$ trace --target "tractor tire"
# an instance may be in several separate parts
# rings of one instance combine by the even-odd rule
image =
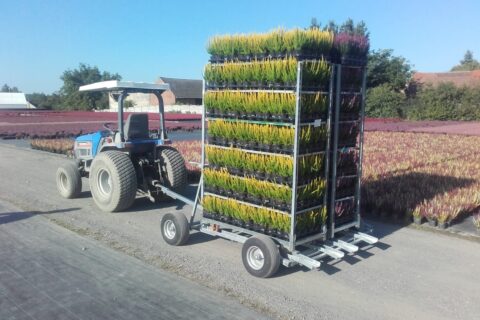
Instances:
[[[137,180],[135,168],[129,156],[123,152],[115,151],[105,151],[96,156],[92,163],[89,178],[90,187],[93,198],[96,204],[102,211],[109,212],[121,211],[129,208],[133,203],[135,199],[137,190]]]
[[[78,197],[81,193],[82,185],[81,176],[77,164],[73,162],[69,162],[61,165],[57,170],[56,175],[56,180],[57,188],[59,192],[62,197],[70,199]]]
[[[180,153],[176,149],[169,147],[163,147],[157,151],[158,158],[160,161],[159,168],[159,172],[162,178],[164,185],[173,191],[180,192],[184,190],[187,184],[187,172],[184,159]]]

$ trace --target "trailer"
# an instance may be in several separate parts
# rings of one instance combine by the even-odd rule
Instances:
[[[231,221],[222,221],[218,218],[214,219],[207,215],[201,203],[205,196],[227,201],[232,198],[240,205],[262,209],[264,205],[238,199],[231,195],[219,194],[205,189],[205,171],[212,166],[206,162],[207,130],[207,124],[220,120],[213,115],[207,115],[204,107],[202,118],[202,153],[200,167],[202,172],[195,199],[190,199],[162,185],[158,185],[162,192],[192,207],[191,213],[188,219],[182,212],[175,212],[164,215],[161,220],[161,231],[163,239],[170,245],[178,246],[187,243],[191,230],[241,243],[242,243],[242,261],[247,271],[253,276],[265,278],[270,277],[276,273],[280,265],[291,267],[298,265],[313,269],[319,269],[323,258],[341,259],[347,254],[355,254],[360,248],[360,244],[374,245],[379,240],[372,235],[372,228],[360,220],[360,196],[361,162],[363,155],[363,129],[366,82],[366,69],[364,65],[345,66],[338,63],[330,63],[331,71],[328,88],[322,88],[317,90],[329,98],[327,118],[311,119],[307,122],[301,122],[302,95],[317,93],[302,87],[302,71],[307,60],[298,61],[296,84],[294,88],[278,89],[269,89],[268,92],[288,92],[295,95],[295,117],[293,123],[272,122],[261,120],[220,119],[223,121],[233,121],[237,123],[256,123],[260,125],[287,126],[294,129],[294,143],[292,153],[283,156],[293,159],[293,178],[291,182],[292,196],[289,208],[290,225],[288,237],[284,237],[278,234],[266,234],[245,225],[236,225]],[[323,176],[329,181],[327,191],[322,195],[321,202],[299,209],[295,190],[302,187],[298,180],[298,163],[302,156],[323,152],[325,161]],[[296,233],[297,218],[306,212],[319,208],[328,208],[328,222],[311,234],[300,236]],[[300,130],[306,126],[314,127],[325,126],[328,138],[325,147],[322,151],[307,152],[301,151],[300,140]],[[342,91],[342,68],[354,68],[361,77],[361,85],[357,91]],[[359,95],[359,109],[355,117],[346,117],[341,111],[341,99],[342,95]],[[352,149],[357,158],[355,172],[342,171],[337,161],[337,153]],[[355,123],[358,138],[349,144],[342,144],[339,137],[342,123]],[[352,178],[355,182],[350,196],[337,192],[337,179]],[[336,212],[336,204],[348,201],[355,206],[349,215],[339,216]],[[250,154],[265,155],[274,154],[263,150],[243,149]],[[204,82],[204,97],[206,91],[215,89]],[[233,145],[216,147],[230,150]],[[257,92],[247,88],[239,92]],[[273,212],[281,211],[274,208],[268,208]]]

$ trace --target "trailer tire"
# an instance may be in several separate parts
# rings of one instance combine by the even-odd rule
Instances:
[[[163,216],[161,220],[161,231],[163,239],[169,244],[175,246],[180,246],[186,243],[189,237],[189,224],[187,219],[184,214],[180,212],[173,213],[168,213]]]
[[[156,152],[158,152],[157,156],[160,161],[159,166],[159,173],[162,179],[165,186],[174,191],[179,192],[183,191],[187,184],[187,172],[184,159],[178,150],[174,148],[170,147],[162,147]]]
[[[101,210],[107,212],[112,212],[125,210],[131,206],[135,200],[137,188],[137,181],[136,172],[130,157],[125,153],[118,151],[106,151],[97,155],[92,162],[89,178],[90,187],[94,201]]]
[[[81,192],[82,186],[81,176],[77,166],[75,162],[70,162],[61,165],[57,170],[56,175],[56,182],[57,188],[59,192],[62,197],[70,199],[75,198],[79,196]]]
[[[278,271],[281,259],[278,247],[277,246],[270,237],[260,235],[258,236],[254,236],[248,239],[242,246],[242,260],[245,267],[248,272],[255,277],[266,278],[270,277]]]

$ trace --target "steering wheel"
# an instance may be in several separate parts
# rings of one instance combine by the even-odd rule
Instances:
[[[110,126],[115,124],[116,123],[108,122],[103,124],[103,128],[107,130],[110,134],[114,135],[115,133],[115,131],[111,128],[110,127]]]

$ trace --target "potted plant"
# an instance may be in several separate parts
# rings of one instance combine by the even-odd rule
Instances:
[[[412,214],[414,223],[417,225],[423,224],[422,223],[423,217],[421,213],[420,207],[418,206],[413,210]]]
[[[480,232],[480,213],[478,213],[472,217],[473,224],[476,226],[478,232]]]

